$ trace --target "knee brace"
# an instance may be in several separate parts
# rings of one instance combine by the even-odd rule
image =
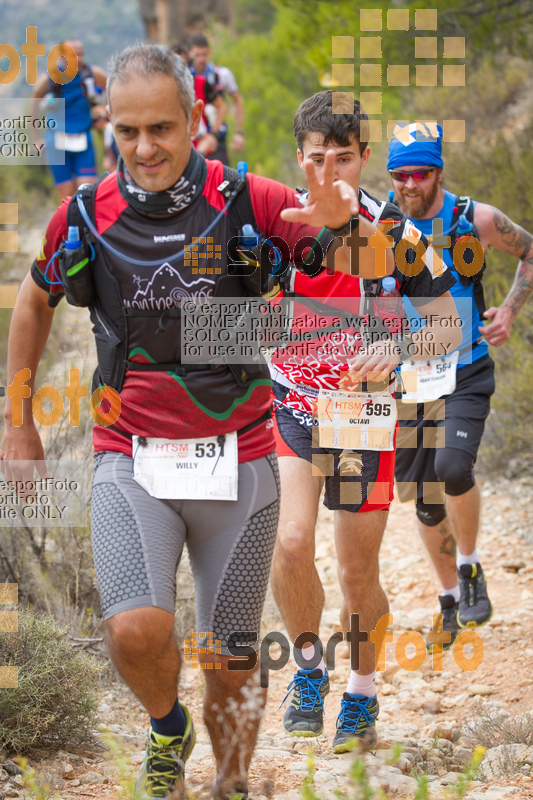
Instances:
[[[445,504],[426,504],[420,501],[417,501],[416,506],[416,513],[419,520],[425,525],[429,527],[434,527],[444,520],[446,516]]]
[[[473,467],[475,462],[475,458],[464,450],[449,448],[443,448],[436,450],[434,466],[437,477],[439,481],[445,483],[445,493],[454,496],[459,496],[465,493],[475,485],[475,479],[473,473]]]

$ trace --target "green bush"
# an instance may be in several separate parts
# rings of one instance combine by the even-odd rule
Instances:
[[[38,617],[28,612],[20,612],[18,632],[0,634],[0,663],[4,666],[18,666],[18,688],[0,689],[0,746],[11,752],[23,753],[42,747],[57,749],[74,746],[88,739],[96,723],[97,694],[96,689],[100,667],[95,660],[85,654],[73,651],[64,633],[57,625],[52,617]]]

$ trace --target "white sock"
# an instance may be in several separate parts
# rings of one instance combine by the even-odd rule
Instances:
[[[311,645],[307,645],[300,650],[297,648],[294,649],[295,653],[301,654],[304,660],[310,659],[314,656],[315,652],[315,648]],[[313,668],[309,666],[308,669],[320,669],[323,675],[326,671],[325,661],[322,658],[320,662],[316,667]],[[307,667],[298,667],[300,669]]]
[[[456,585],[456,586],[450,589],[442,589],[441,596],[445,596],[449,595],[453,596],[455,603],[459,602],[460,596],[460,590],[458,585]]]
[[[364,695],[367,697],[374,697],[376,694],[375,679],[376,675],[376,671],[374,671],[368,675],[362,675],[352,670],[350,676],[346,691],[350,694],[354,695],[355,694]]]
[[[470,555],[464,555],[457,547],[457,555],[456,559],[457,567],[468,564],[471,565],[479,562],[479,558],[477,553],[477,549],[474,549]]]

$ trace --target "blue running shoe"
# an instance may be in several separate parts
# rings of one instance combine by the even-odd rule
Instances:
[[[337,720],[337,731],[333,741],[333,750],[335,754],[347,752],[357,747],[362,750],[369,750],[374,748],[377,742],[375,723],[379,713],[379,705],[376,696],[369,698],[364,695],[357,694],[353,695],[345,692],[341,702],[341,710]]]
[[[281,705],[285,702],[291,691],[293,691],[293,697],[289,708],[285,713],[283,719],[283,725],[285,732],[291,736],[304,737],[317,737],[323,732],[323,702],[330,689],[328,673],[323,674],[319,668],[314,670],[298,670],[287,688],[288,692]]]

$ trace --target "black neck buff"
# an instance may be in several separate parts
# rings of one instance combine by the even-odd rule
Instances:
[[[197,196],[202,192],[207,175],[207,166],[203,157],[192,148],[189,161],[183,173],[176,183],[164,191],[158,192],[145,191],[136,184],[127,169],[120,154],[117,165],[117,181],[119,190],[122,196],[135,210],[147,214],[162,216],[179,212],[190,205]]]

